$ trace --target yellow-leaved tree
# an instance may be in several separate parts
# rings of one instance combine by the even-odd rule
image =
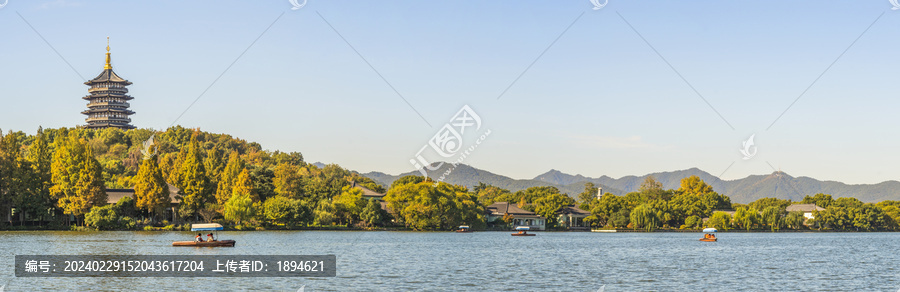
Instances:
[[[51,165],[51,178],[53,185],[50,190],[51,195],[58,200],[58,207],[62,208],[66,214],[74,215],[83,226],[82,216],[90,211],[92,207],[105,205],[107,200],[102,174],[102,169],[98,161],[93,157],[92,150],[86,141],[79,138],[76,131],[69,132],[62,130],[58,135]]]

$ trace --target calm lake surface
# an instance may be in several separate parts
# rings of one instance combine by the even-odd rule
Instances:
[[[235,248],[171,247],[171,241],[192,240],[192,232],[0,232],[0,285],[5,285],[5,291],[62,290],[83,291],[124,290],[159,291],[244,290],[310,291],[479,290],[504,291],[596,291],[602,287],[607,291],[661,290],[688,290],[895,291],[900,287],[900,233],[720,233],[717,243],[698,242],[701,233],[613,233],[539,232],[533,237],[511,237],[508,232],[479,232],[468,234],[425,232],[256,231],[252,232],[220,232],[221,238],[237,240]],[[15,254],[215,255],[334,254],[337,258],[337,277],[329,278],[14,278]]]

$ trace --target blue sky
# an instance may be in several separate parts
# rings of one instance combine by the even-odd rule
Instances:
[[[635,175],[696,167],[727,179],[769,173],[778,168],[793,175],[856,183],[872,183],[900,178],[898,91],[900,32],[900,11],[892,11],[888,0],[844,1],[611,1],[596,12],[589,1],[309,1],[305,7],[295,11],[287,1],[10,1],[0,12],[0,96],[4,100],[0,128],[34,132],[37,128],[81,125],[87,87],[81,83],[102,71],[107,36],[111,36],[114,70],[131,82],[135,126],[164,130],[225,70],[224,74],[176,124],[258,141],[268,149],[302,152],[309,161],[332,162],[362,172],[375,170],[395,174],[414,170],[409,160],[462,105],[472,106],[492,133],[464,163],[516,178],[531,178],[552,168],[593,177]],[[754,133],[758,155],[743,161],[741,143]],[[772,122],[809,86],[809,90],[772,126]],[[342,35],[378,72],[373,71],[341,37]],[[381,79],[380,74],[411,104],[411,108]],[[682,80],[639,34],[688,81]],[[690,88],[689,83],[703,96],[713,109]]]

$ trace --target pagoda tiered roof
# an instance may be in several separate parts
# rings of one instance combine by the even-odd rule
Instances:
[[[83,83],[91,87],[88,91],[90,94],[81,98],[90,102],[87,105],[88,109],[80,113],[89,116],[84,120],[88,123],[82,127],[96,129],[111,128],[132,129],[136,128],[131,123],[130,115],[136,113],[129,109],[130,105],[127,101],[134,99],[126,93],[129,91],[125,87],[132,84],[132,83],[116,74],[113,70],[111,64],[110,49],[107,45],[106,63],[102,72],[95,78]]]
[[[125,79],[120,77],[111,69],[113,68],[109,68],[103,70],[98,76],[93,79],[83,83],[89,85],[97,83],[111,82],[118,83],[124,83],[124,85],[131,85],[132,83]]]

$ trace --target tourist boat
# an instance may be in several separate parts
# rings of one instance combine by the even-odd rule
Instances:
[[[699,239],[700,241],[707,242],[716,242],[717,240],[715,234],[718,230],[714,228],[706,228],[702,230],[705,233],[703,238]]]
[[[469,233],[473,232],[470,228],[469,226],[465,225],[460,225],[456,231],[458,233]]]
[[[615,229],[591,229],[591,232],[608,233],[614,233],[618,231]]]
[[[234,247],[236,242],[233,240],[216,240],[214,241],[179,241],[173,242],[172,246],[186,246],[209,247]],[[192,224],[191,231],[215,231],[215,237],[213,238],[218,238],[218,234],[217,231],[223,230],[223,226],[217,223],[208,223],[204,224]]]
[[[515,233],[510,234],[513,236],[535,236],[535,234],[526,232],[530,230],[530,227],[526,226],[519,226],[514,229],[519,232]]]

